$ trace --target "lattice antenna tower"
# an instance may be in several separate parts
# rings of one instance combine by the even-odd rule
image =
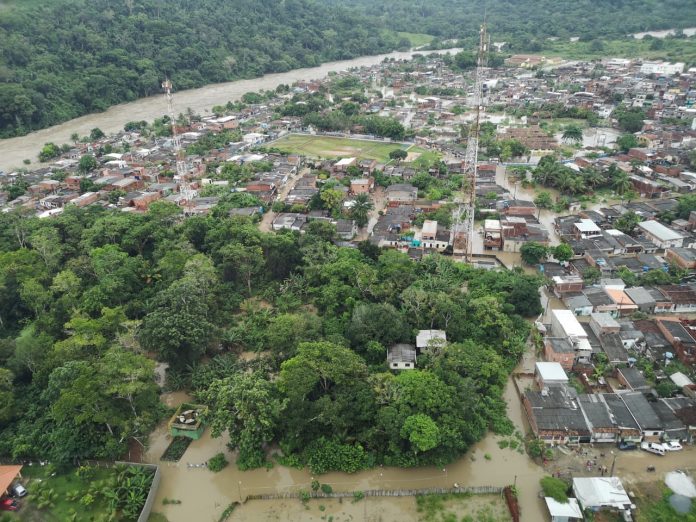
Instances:
[[[459,204],[454,213],[454,230],[453,247],[454,253],[463,254],[467,262],[471,262],[473,251],[473,239],[476,192],[475,186],[477,174],[477,164],[481,118],[484,108],[483,87],[489,47],[490,43],[485,21],[480,27],[474,90],[475,117],[469,129],[467,144],[464,160],[465,187],[463,200],[458,200]]]
[[[181,146],[181,141],[177,131],[175,115],[173,105],[172,84],[169,79],[165,79],[162,85],[166,95],[168,107],[168,113],[172,130],[172,134],[176,158],[176,174],[175,178],[179,183],[181,196],[184,200],[187,207],[191,206],[196,193],[192,188],[187,178],[187,169],[184,158],[184,153]]]

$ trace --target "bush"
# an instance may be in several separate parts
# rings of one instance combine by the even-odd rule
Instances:
[[[208,460],[208,469],[214,472],[218,472],[225,468],[229,464],[225,457],[223,453],[219,453],[215,455],[215,456]]]
[[[357,502],[365,498],[365,495],[363,491],[355,491],[353,494],[353,501],[356,502]]]
[[[331,486],[328,484],[321,484],[321,491],[325,494],[331,494],[333,491],[332,486]]]
[[[562,503],[566,503],[568,499],[567,493],[568,489],[567,483],[560,479],[548,476],[541,479],[540,482],[541,486],[546,497],[551,497],[555,500]]]

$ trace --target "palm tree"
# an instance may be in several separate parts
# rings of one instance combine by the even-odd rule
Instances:
[[[364,227],[369,221],[369,213],[374,207],[370,199],[368,194],[362,193],[355,196],[351,211],[351,215],[359,227]]]
[[[602,184],[606,181],[603,175],[597,169],[591,168],[585,171],[584,181],[589,187],[594,188]]]
[[[620,195],[624,194],[631,189],[632,185],[631,181],[626,173],[623,172],[618,174],[614,178],[613,183],[613,187],[616,193]]]
[[[583,138],[583,130],[579,126],[571,124],[566,127],[563,133],[562,138],[564,141],[578,143],[582,142]]]
[[[574,187],[575,181],[573,177],[568,171],[564,170],[557,174],[555,181],[556,185],[560,192],[572,192]]]

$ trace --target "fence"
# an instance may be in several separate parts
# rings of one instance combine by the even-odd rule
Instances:
[[[158,465],[118,461],[114,463],[118,465],[135,466],[151,469],[154,469],[154,474],[148,495],[145,503],[138,518],[138,522],[147,522],[154,504],[155,499],[161,478],[161,473]]]
[[[481,487],[428,488],[422,489],[384,490],[380,489],[376,490],[366,490],[361,492],[364,497],[401,497],[423,495],[446,494],[454,493],[478,495],[493,494],[502,494],[504,487],[483,486]],[[305,497],[314,498],[354,498],[356,492],[337,492],[325,493],[321,491],[312,491],[308,492],[290,492],[274,494],[248,495],[244,500],[270,500],[289,499]]]

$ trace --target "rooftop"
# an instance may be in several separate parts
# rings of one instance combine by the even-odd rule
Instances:
[[[642,229],[651,235],[662,241],[666,241],[682,239],[683,236],[658,222],[653,220],[649,220],[638,223],[638,227]]]
[[[567,382],[568,378],[560,363],[556,362],[536,362],[536,373],[545,381],[557,381]]]

